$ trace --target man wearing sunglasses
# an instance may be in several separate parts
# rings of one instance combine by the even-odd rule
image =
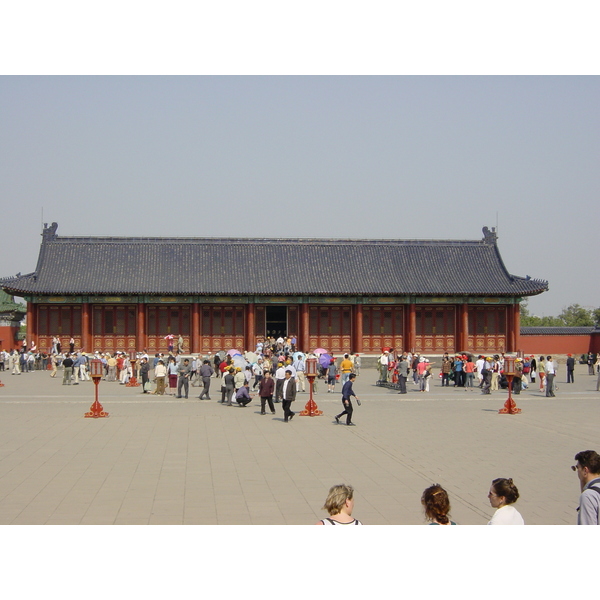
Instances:
[[[600,525],[600,455],[596,452],[592,450],[588,450],[577,453],[574,458],[578,463],[570,468],[577,473],[580,482],[582,492],[579,500],[577,525]]]

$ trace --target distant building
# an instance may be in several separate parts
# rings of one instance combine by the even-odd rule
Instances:
[[[475,352],[515,351],[519,346],[519,303],[522,298],[547,291],[547,282],[509,274],[500,256],[495,231],[484,228],[483,240],[461,241],[302,239],[140,238],[112,237],[58,237],[56,223],[44,228],[38,263],[33,273],[0,281],[3,290],[27,299],[27,318],[31,336],[42,350],[50,347],[53,335],[59,335],[63,344],[72,336],[84,350],[131,350],[147,348],[149,352],[165,351],[167,334],[184,336],[184,351],[207,353],[230,348],[254,350],[257,340],[269,335],[296,335],[300,349],[308,350],[323,347],[334,353],[353,352],[379,354],[384,347],[434,353],[468,350]]]
[[[18,339],[21,321],[25,315],[22,305],[14,302],[14,298],[0,289],[0,349],[10,350],[16,347]]]

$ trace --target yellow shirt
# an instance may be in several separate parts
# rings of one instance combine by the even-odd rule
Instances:
[[[344,359],[341,364],[341,369],[342,373],[350,373],[352,370],[352,361],[348,359]]]

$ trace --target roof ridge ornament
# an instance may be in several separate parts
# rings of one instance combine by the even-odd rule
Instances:
[[[482,231],[484,236],[483,241],[486,245],[495,245],[497,241],[497,235],[495,227],[491,227],[491,231],[487,226],[483,226]]]
[[[57,222],[53,222],[49,228],[47,223],[44,223],[44,228],[42,234],[43,238],[43,242],[49,241],[53,241],[56,237],[56,233],[58,226]]]

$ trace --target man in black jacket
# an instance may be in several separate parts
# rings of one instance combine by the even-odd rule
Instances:
[[[571,354],[568,354],[568,357],[566,361],[567,377],[567,383],[574,383],[574,375],[575,361]]]
[[[65,358],[62,363],[64,369],[63,378],[63,385],[71,385],[71,379],[73,371],[73,365],[74,363],[69,353]]]
[[[348,426],[354,426],[354,423],[351,422],[353,410],[352,403],[350,399],[353,395],[360,406],[360,401],[353,391],[352,385],[356,376],[353,372],[349,378],[349,379],[344,385],[342,389],[342,402],[345,410],[334,418],[339,425],[340,416],[341,417],[345,414],[347,415],[346,424]]]
[[[140,368],[140,373],[142,381],[143,393],[147,393],[146,385],[149,381],[149,374],[150,366],[146,358],[142,358]]]
[[[296,381],[292,377],[292,371],[288,369],[285,372],[285,379],[283,380],[282,391],[282,406],[284,413],[284,422],[291,421],[295,414],[291,409],[291,405],[296,396]]]

